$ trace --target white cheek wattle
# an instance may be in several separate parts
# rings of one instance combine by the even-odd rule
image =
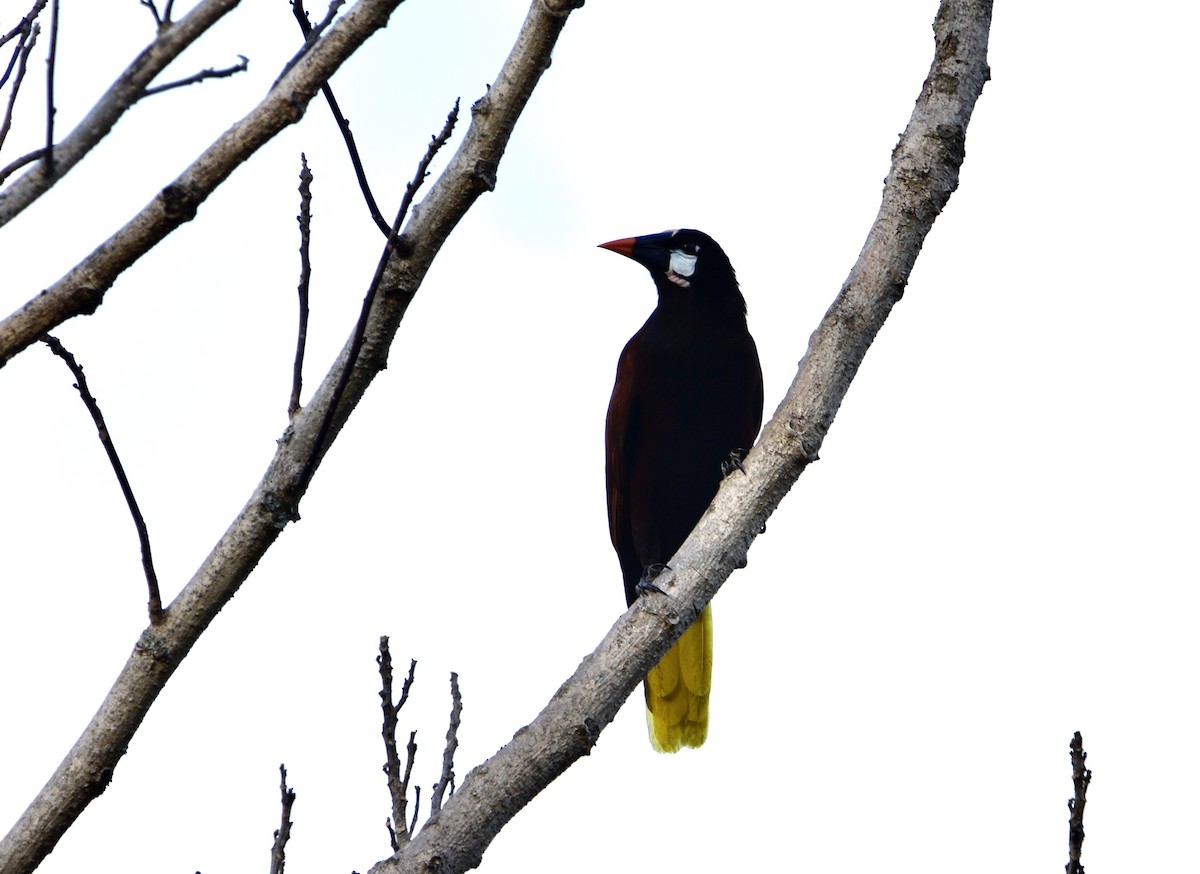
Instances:
[[[675,274],[680,277],[684,278],[691,277],[694,272],[697,259],[697,255],[693,254],[688,254],[679,249],[670,250],[669,267],[670,272]]]

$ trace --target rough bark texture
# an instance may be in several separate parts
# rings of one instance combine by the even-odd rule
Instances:
[[[62,278],[22,306],[0,324],[0,367],[43,334],[70,318],[94,312],[119,275],[182,224],[194,218],[200,205],[235,169],[282,130],[300,120],[313,97],[342,64],[367,38],[386,25],[390,15],[403,0],[359,0],[280,80],[254,110],[232,126],[139,213]]]
[[[296,518],[296,509],[307,483],[303,475],[351,345],[350,340],[311,401],[288,427],[262,480],[213,550],[156,625],[146,628],[102,705],[46,786],[0,843],[0,874],[25,874],[35,869],[88,804],[105,790],[132,737],[165,684],[222,607],[230,600],[286,525]],[[475,105],[471,127],[452,161],[411,219],[392,263],[371,314],[363,346],[337,410],[322,455],[375,376],[386,366],[386,354],[400,321],[444,240],[479,194],[494,187],[496,169],[517,120],[541,74],[549,65],[551,50],[577,0],[534,0],[514,50],[485,98]],[[358,15],[370,15],[370,30],[382,27],[399,0],[361,0],[272,92],[296,93],[298,76],[307,76],[304,93],[309,99],[342,59],[366,38]],[[209,150],[180,179],[221,181],[250,151],[231,161]],[[175,226],[164,215],[170,204],[161,196],[121,233],[144,234],[137,226],[144,221],[163,233]],[[246,137],[265,140],[261,131],[244,131],[242,122],[217,142]],[[193,210],[197,195],[177,182],[166,190],[181,189]],[[304,72],[314,63],[328,64],[324,78]],[[101,261],[113,256],[104,245],[92,257]],[[335,55],[315,55],[331,39]],[[63,313],[64,319],[82,310]]]
[[[616,624],[537,717],[485,763],[472,770],[438,816],[431,819],[408,846],[371,869],[371,874],[426,872],[453,874],[477,867],[488,844],[515,813],[590,748],[649,669],[693,621],[733,570],[744,565],[749,547],[777,505],[817,453],[863,357],[894,304],[900,299],[922,243],[956,186],[963,157],[967,123],[989,73],[986,58],[991,15],[991,0],[944,0],[935,21],[935,59],[908,125],[895,150],[881,208],[854,268],[813,336],[792,386],[745,463],[748,476],[729,476],[701,522],[669,564],[673,568],[655,581],[668,595],[642,597]]]
[[[0,226],[7,224],[63,177],[107,135],[124,113],[146,94],[146,88],[162,70],[226,14],[234,9],[242,0],[204,0],[183,18],[162,28],[157,37],[122,73],[74,130],[54,147],[53,170],[48,173],[44,162],[39,161],[0,193]]]

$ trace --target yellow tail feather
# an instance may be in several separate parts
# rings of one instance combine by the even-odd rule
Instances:
[[[649,736],[652,745],[657,752],[676,752],[682,747],[700,747],[706,739],[708,726],[708,707],[711,684],[712,656],[712,609],[710,604],[645,678],[645,690]]]

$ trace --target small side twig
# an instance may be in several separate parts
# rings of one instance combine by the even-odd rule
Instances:
[[[408,786],[417,749],[415,739],[416,731],[411,732],[407,746],[407,760],[402,777],[396,738],[399,712],[407,701],[415,675],[416,660],[412,660],[407,676],[402,685],[399,700],[394,702],[392,665],[388,636],[381,636],[377,661],[381,677],[381,690],[380,694],[383,716],[382,733],[385,747],[386,759],[384,770],[392,803],[392,814],[386,823],[393,852],[397,851],[408,842],[414,830],[408,823],[406,815]],[[419,807],[419,786],[416,791],[416,807]],[[415,810],[412,822],[415,827],[416,815]]]
[[[28,164],[40,159],[46,150],[40,147],[14,160],[0,169],[0,183],[2,183],[15,171]]]
[[[310,29],[305,33],[305,41],[297,53],[284,65],[283,69],[273,84],[272,88],[298,63],[319,39],[324,31],[331,25],[339,10],[346,0],[330,0],[330,4],[325,17],[317,25],[311,25],[301,6],[300,11],[296,11],[300,0],[292,0],[294,13],[298,20],[303,16],[302,28],[307,25]]]
[[[280,782],[281,804],[281,827],[275,831],[271,855],[270,874],[284,874],[285,862],[285,849],[290,836],[290,830],[293,823],[290,820],[291,811],[296,797],[295,791],[287,786],[287,774],[285,764],[280,764],[279,769],[281,777]]]
[[[151,624],[157,624],[164,618],[158,583],[153,565],[148,530],[96,399],[90,393],[82,366],[57,338],[48,334],[41,337],[53,353],[64,360],[77,381],[75,385],[97,428],[98,434],[121,488],[134,522],[141,546],[142,563],[149,591],[148,607]]]
[[[13,56],[0,81],[1,86],[7,80],[15,65],[16,73],[7,103],[5,114],[3,120],[0,124],[0,148],[5,140],[11,127],[15,104],[27,69],[28,59],[40,32],[40,26],[35,22],[28,27],[28,32],[22,35],[15,48]]]
[[[364,196],[368,210],[373,220],[385,236],[390,235],[390,227],[382,215],[370,188],[362,162],[348,121],[342,112],[330,85],[327,81],[322,87],[322,92],[345,142],[360,189]],[[292,6],[294,15],[307,42],[314,31],[303,4],[303,0],[293,0]]]
[[[1084,837],[1084,825],[1083,820],[1087,791],[1092,775],[1091,771],[1086,768],[1087,753],[1083,748],[1081,733],[1076,731],[1070,744],[1070,752],[1074,790],[1074,798],[1068,800],[1068,808],[1070,812],[1069,827],[1069,860],[1065,867],[1067,874],[1084,874],[1084,867],[1081,861],[1081,854]]]
[[[306,160],[306,155],[301,153],[300,191],[300,212],[297,218],[300,230],[300,252],[301,268],[298,286],[299,308],[299,317],[297,343],[294,361],[292,386],[288,409],[289,419],[294,419],[300,410],[300,396],[302,388],[302,376],[309,311],[309,291],[311,275],[310,248],[311,204],[311,185],[313,177]]]
[[[47,114],[45,148],[43,159],[44,171],[46,175],[53,175],[55,168],[53,149],[53,128],[56,111],[54,100],[54,76],[56,60],[56,48],[58,28],[59,6],[58,0],[53,0],[51,7],[50,32],[47,65]]]
[[[154,0],[140,0],[140,4],[150,9],[154,18],[156,26],[160,32],[172,24],[172,8],[174,0],[167,0],[161,15]]]
[[[45,7],[47,0],[36,0],[30,12],[25,15],[11,30],[0,37],[0,46],[19,36],[23,39],[27,36],[30,29],[34,21]]]
[[[374,275],[366,293],[345,362],[331,396],[330,401],[299,478],[302,492],[306,489],[325,449],[334,418],[337,414],[352,372],[361,352],[371,311],[387,266],[394,251],[414,196],[427,175],[429,165],[442,146],[448,141],[458,117],[459,102],[457,99],[440,133],[433,137],[412,181],[406,184],[406,190]]]
[[[461,721],[462,701],[458,683],[458,674],[451,671],[450,678],[452,706],[446,739],[441,776],[438,782],[433,786],[430,816],[436,815],[441,809],[444,796],[448,788],[450,796],[454,794],[455,778],[453,767],[454,757],[458,743],[457,734]]]
[[[228,77],[248,70],[248,57],[238,54],[239,62],[226,68],[207,68],[189,77],[161,85],[144,88],[143,96],[149,96],[208,80]]]

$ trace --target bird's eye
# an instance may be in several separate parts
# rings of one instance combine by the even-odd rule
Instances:
[[[686,254],[693,256],[697,255],[700,250],[700,245],[693,243],[684,243],[681,247],[682,251]]]

